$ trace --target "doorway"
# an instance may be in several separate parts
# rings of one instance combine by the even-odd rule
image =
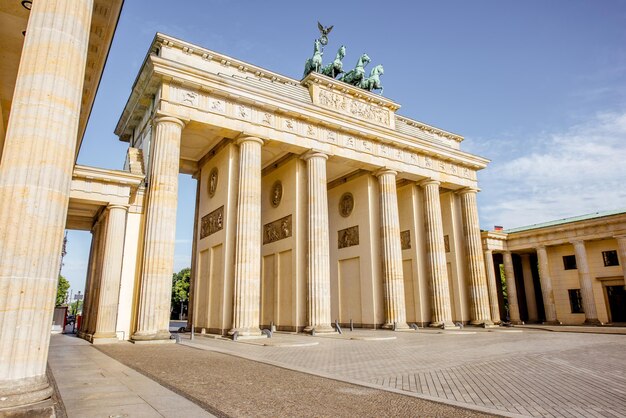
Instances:
[[[626,322],[626,291],[624,285],[620,285],[616,286],[606,286],[607,297],[609,305],[609,309],[611,317],[611,322],[615,323],[618,322]]]

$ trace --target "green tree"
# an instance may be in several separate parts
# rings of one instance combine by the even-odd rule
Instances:
[[[70,283],[66,278],[61,275],[59,275],[58,281],[56,301],[56,306],[60,306],[64,304],[67,298],[68,291],[70,287]]]
[[[183,268],[180,272],[173,274],[172,285],[172,303],[177,303],[184,302],[188,300],[188,296],[190,284],[190,276],[191,272],[190,268]]]

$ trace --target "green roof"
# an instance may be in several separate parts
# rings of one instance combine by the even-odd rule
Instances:
[[[512,233],[548,227],[570,223],[580,221],[604,217],[621,214],[626,214],[626,209],[618,209],[618,210],[599,212],[561,219],[547,222],[543,223],[534,224],[527,226],[520,227],[504,230],[501,232],[508,233]]]

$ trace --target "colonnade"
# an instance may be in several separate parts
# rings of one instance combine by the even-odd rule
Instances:
[[[585,241],[581,239],[573,239],[568,242],[573,248],[579,285],[586,325],[601,325],[593,292],[593,284]],[[546,245],[538,245],[530,249],[535,252],[537,257],[537,268],[541,290],[541,298],[545,314],[543,323],[555,325],[561,323],[557,316],[552,276],[549,263],[548,252]],[[514,324],[522,323],[516,277],[511,251],[499,251],[503,257],[510,321]],[[535,298],[535,286],[531,264],[531,253],[525,250],[520,254],[527,314],[530,322],[540,321],[538,304]],[[494,283],[493,290],[495,296],[490,296],[490,300],[497,300],[496,276],[493,259],[493,250],[487,248],[484,253],[489,281]],[[620,235],[614,237],[618,245],[618,255],[625,279],[626,277],[626,236]],[[494,308],[492,304],[492,318],[494,318]]]
[[[154,156],[146,213],[146,233],[138,317],[138,330],[131,338],[135,340],[149,340],[167,339],[168,318],[161,308],[169,303],[175,229],[175,214],[178,162],[178,149],[184,121],[169,117],[157,117],[155,121]],[[234,142],[239,148],[239,172],[237,216],[235,247],[233,324],[229,334],[236,334],[240,337],[260,335],[259,303],[261,282],[260,256],[262,243],[261,230],[261,159],[263,140],[255,137],[243,136]],[[300,157],[306,162],[308,206],[307,257],[308,272],[307,323],[304,331],[315,333],[334,332],[331,323],[331,297],[328,205],[326,169],[328,155],[320,151],[311,150]],[[398,204],[396,187],[397,173],[389,169],[382,169],[373,174],[378,178],[380,189],[380,232],[382,252],[384,303],[384,327],[396,329],[408,328],[406,317]],[[440,182],[430,179],[419,183],[424,191],[425,219],[425,231],[432,291],[432,326],[448,328],[454,327],[452,315],[440,201]],[[467,188],[459,191],[462,210],[468,269],[467,274],[470,291],[472,324],[491,324],[492,320],[476,205],[476,189]]]

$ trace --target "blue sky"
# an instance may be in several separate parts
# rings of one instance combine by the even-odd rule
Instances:
[[[127,144],[119,142],[113,131],[154,34],[159,31],[297,79],[318,35],[317,21],[333,26],[324,62],[330,60],[341,43],[348,49],[343,67],[352,67],[364,51],[372,58],[372,65],[385,64],[385,96],[403,105],[398,113],[465,136],[461,149],[492,159],[490,166],[480,174],[479,210],[482,229],[492,229],[494,224],[514,227],[598,211],[626,208],[626,2],[621,0],[585,1],[576,0],[476,1],[361,1],[357,2],[237,1],[213,0],[178,2],[159,0],[126,0],[78,160],[80,164],[122,169]],[[181,176],[175,266],[177,270],[190,265],[195,185],[189,176]],[[63,271],[74,289],[83,289],[91,234],[71,231]]]

